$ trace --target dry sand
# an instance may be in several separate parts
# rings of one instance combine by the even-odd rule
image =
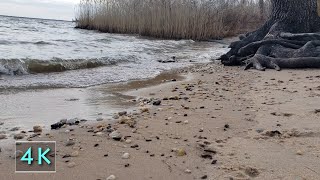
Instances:
[[[127,112],[131,115],[118,118],[125,124],[115,123],[108,128],[117,129],[122,135],[121,141],[116,141],[109,137],[106,130],[109,121],[81,124],[77,126],[68,126],[31,139],[34,140],[52,140],[57,141],[57,172],[53,174],[14,174],[14,160],[9,157],[13,152],[13,147],[4,147],[0,153],[0,179],[8,180],[15,179],[81,179],[88,180],[106,179],[112,174],[118,179],[132,179],[136,180],[149,179],[157,180],[162,179],[266,179],[293,180],[300,179],[320,179],[320,126],[319,122],[320,110],[320,72],[316,70],[291,70],[258,72],[253,70],[245,71],[236,67],[224,67],[213,64],[209,64],[192,68],[179,73],[188,77],[182,81],[161,84],[146,88],[131,85],[114,87],[121,90],[125,96],[136,96],[139,100],[135,106],[136,111]],[[74,139],[74,146],[64,146],[68,139]],[[160,99],[162,104],[156,107],[151,99]],[[130,158],[122,159],[123,153],[130,153]],[[69,154],[78,154],[76,157],[63,157]],[[75,163],[74,167],[67,167],[70,162]]]

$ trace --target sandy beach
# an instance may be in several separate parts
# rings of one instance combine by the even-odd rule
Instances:
[[[108,86],[109,91],[118,92],[118,97],[124,97],[121,102],[130,103],[121,107],[118,102],[118,112],[109,117],[105,117],[102,121],[88,121],[72,126],[66,125],[57,130],[47,130],[50,124],[45,124],[41,135],[34,135],[30,132],[22,139],[31,141],[44,140],[57,141],[57,166],[56,173],[48,174],[15,174],[14,148],[13,144],[1,143],[9,140],[13,141],[11,136],[4,140],[0,140],[0,178],[5,180],[22,179],[26,180],[57,179],[109,180],[114,179],[124,180],[129,179],[135,180],[150,179],[158,180],[163,179],[185,180],[189,179],[236,180],[254,179],[303,180],[315,180],[320,179],[320,138],[320,127],[319,123],[320,107],[320,74],[318,70],[283,70],[279,72],[271,70],[261,72],[253,70],[245,71],[238,67],[224,67],[214,63],[184,69],[162,78],[120,85]]]

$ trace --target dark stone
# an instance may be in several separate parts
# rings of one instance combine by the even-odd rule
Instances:
[[[153,103],[154,106],[158,106],[161,105],[161,100],[155,100]]]
[[[202,179],[207,179],[208,177],[209,176],[205,175],[200,178]]]
[[[51,125],[51,129],[59,129],[66,124],[62,122],[58,122],[56,123]]]

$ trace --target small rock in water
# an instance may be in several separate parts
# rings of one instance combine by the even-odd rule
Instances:
[[[51,125],[51,129],[59,129],[67,123],[64,122],[58,122],[56,123]]]
[[[38,133],[42,132],[42,127],[40,126],[33,126],[33,129],[34,133]]]
[[[122,136],[120,132],[116,130],[117,131],[114,131],[108,135],[111,137],[111,138],[117,141],[120,141],[122,137]]]
[[[120,116],[124,116],[127,115],[127,111],[121,111],[123,112],[118,112],[119,117]]]
[[[113,119],[119,119],[119,115],[118,114],[114,114],[116,115],[113,115]]]
[[[25,134],[23,133],[18,133],[20,134],[15,134],[14,137],[14,139],[19,140],[19,139],[23,139],[25,136]]]
[[[2,139],[6,139],[7,136],[4,134],[0,134],[0,141]]]
[[[76,166],[75,162],[70,162],[70,164],[69,162],[67,166],[70,168],[72,168]]]
[[[129,159],[130,158],[130,154],[129,153],[125,153],[122,155],[122,159]]]
[[[80,122],[78,118],[73,118],[75,119],[70,119],[66,121],[66,124],[71,125],[78,125]]]
[[[153,103],[154,106],[158,106],[161,105],[161,100],[155,100]]]
[[[116,178],[116,176],[114,175],[110,175],[109,178],[108,176],[106,180],[115,180]]]
[[[10,131],[17,131],[21,128],[17,127],[13,127],[15,128],[10,129]]]
[[[103,121],[103,118],[97,118],[96,121]]]

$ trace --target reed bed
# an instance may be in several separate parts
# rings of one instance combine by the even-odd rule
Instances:
[[[139,34],[139,35],[159,38],[178,39],[188,39],[199,40],[220,39],[229,36],[233,36],[237,34],[246,32],[255,28],[263,23],[267,16],[265,12],[267,12],[268,4],[261,5],[262,0],[259,1],[255,0],[81,0],[77,10],[76,22],[78,28],[88,29],[111,33]]]

